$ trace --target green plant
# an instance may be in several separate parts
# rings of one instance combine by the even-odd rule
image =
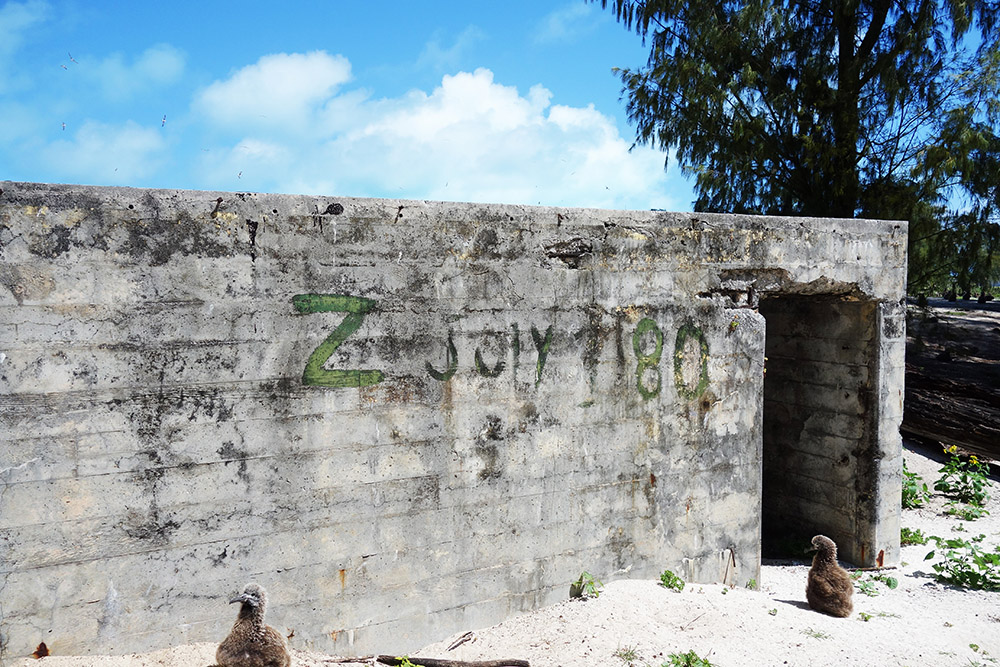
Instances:
[[[983,659],[992,664],[997,664],[997,660],[989,655],[986,650],[975,643],[970,643],[969,647],[973,652],[981,655]],[[985,667],[985,663],[970,660],[970,665]]]
[[[819,639],[826,639],[831,636],[821,631],[815,630],[809,628],[802,631],[802,633],[814,638]]]
[[[660,576],[660,584],[666,588],[674,590],[678,592],[682,591],[684,589],[685,583],[681,578],[669,570],[665,570]]]
[[[901,545],[905,546],[909,545],[926,544],[929,538],[919,529],[914,530],[904,527],[901,530]]]
[[[772,616],[776,616],[778,612],[777,608],[773,608],[768,610],[768,614]]]
[[[901,618],[898,614],[883,612],[879,612],[875,614],[872,614],[864,612],[859,612],[859,616],[862,621],[868,622],[871,618],[875,617],[886,618]]]
[[[982,507],[969,504],[960,504],[956,502],[950,502],[946,513],[953,516],[956,516],[965,521],[972,521],[981,518],[982,516],[989,515],[989,511]]]
[[[930,497],[930,492],[920,476],[907,470],[905,459],[903,465],[902,507],[908,509],[916,508],[922,506]]]
[[[755,578],[751,578],[746,584],[746,588],[750,590],[757,590],[758,586],[757,582]]]
[[[988,489],[993,483],[987,478],[988,466],[978,460],[977,456],[970,456],[967,461],[962,461],[957,452],[957,447],[953,446],[944,451],[950,455],[950,460],[939,471],[943,475],[934,484],[935,489],[962,502],[979,507],[984,506],[989,497]]]
[[[713,667],[707,658],[702,658],[696,654],[692,649],[686,653],[672,653],[668,655],[669,662],[663,663],[660,667]]]
[[[619,647],[612,655],[625,663],[627,667],[631,667],[635,661],[639,660],[640,656],[635,645],[630,647]]]
[[[873,582],[869,580],[855,582],[857,589],[860,593],[870,597],[878,596],[878,593]]]
[[[399,662],[397,667],[423,667],[418,663],[414,663],[409,660],[408,656],[397,656],[396,658]]]
[[[937,549],[943,551],[943,560],[932,565],[939,581],[965,588],[1000,591],[1000,545],[992,551],[985,551],[978,546],[986,537],[982,534],[968,541],[960,538],[946,539],[935,536],[928,538],[936,543]],[[937,550],[933,550],[925,556],[925,560],[934,558]]]
[[[875,585],[876,582],[881,582],[891,590],[897,588],[898,584],[898,580],[893,577],[882,574],[876,574],[870,575],[868,579],[861,580],[861,573],[856,573],[851,577],[855,579],[857,589],[860,593],[872,597],[876,597],[879,593]]]
[[[570,590],[570,598],[579,598],[598,597],[603,586],[602,582],[594,577],[586,571],[583,571],[580,576],[576,581],[571,583]]]

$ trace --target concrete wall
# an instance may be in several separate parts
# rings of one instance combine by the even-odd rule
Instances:
[[[811,438],[767,438],[774,421],[798,424],[814,407],[764,399],[765,332],[768,297],[818,297],[843,315],[843,336],[862,347],[860,363],[834,353],[827,361],[869,398],[843,410],[863,426],[838,484],[815,505],[813,525],[840,527],[841,547],[864,562],[898,557],[899,419],[902,313],[906,234],[903,224],[226,193],[139,190],[1,182],[0,207],[0,658],[27,655],[43,640],[56,654],[136,651],[180,642],[221,640],[234,617],[224,600],[250,578],[271,590],[270,623],[293,634],[292,644],[336,653],[399,652],[566,597],[569,582],[585,569],[602,578],[653,577],[670,568],[692,582],[759,580],[763,459]],[[811,482],[799,481],[776,492],[792,497]]]

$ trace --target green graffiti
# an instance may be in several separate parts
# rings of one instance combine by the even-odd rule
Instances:
[[[518,325],[514,322],[512,325],[512,332],[513,362],[513,370],[514,380],[516,383],[518,373],[520,358],[520,337]]]
[[[531,329],[531,333],[538,355],[536,365],[536,387],[540,384],[544,367],[552,340],[553,330],[553,326],[549,325],[543,338],[537,328],[532,325]]]
[[[703,332],[700,328],[689,322],[684,325],[678,330],[675,341],[674,364],[674,375],[675,385],[680,396],[688,400],[700,397],[706,389],[709,382],[708,369],[709,347]],[[684,354],[685,345],[689,337],[696,337],[699,344],[699,363],[700,369],[697,383],[693,389],[685,381],[683,376]]]
[[[377,302],[370,299],[346,295],[318,294],[301,294],[292,297],[293,304],[297,311],[303,314],[310,314],[328,312],[343,312],[347,313],[340,325],[314,350],[307,361],[303,374],[302,381],[304,385],[338,388],[371,386],[384,380],[384,374],[378,370],[332,370],[324,368],[324,365],[343,342],[360,328],[365,315],[374,309]]]
[[[662,385],[662,376],[659,366],[662,354],[663,344],[663,334],[660,328],[652,319],[644,318],[638,323],[633,336],[633,346],[637,359],[637,388],[644,400],[648,400],[659,395]],[[652,354],[643,354],[641,348],[641,338],[649,331],[654,332],[655,342],[655,348]],[[647,370],[655,371],[656,379],[655,387],[651,388],[646,387],[643,380]]]
[[[434,369],[430,362],[426,362],[426,368],[430,376],[434,379],[443,382],[450,380],[457,370],[458,358],[457,350],[453,340],[453,332],[449,331],[448,341],[446,355],[447,370],[443,372]]]
[[[488,377],[496,377],[500,375],[504,369],[505,365],[502,354],[493,368],[486,365],[482,357],[481,350],[477,348],[474,354],[474,361],[476,369],[481,376]],[[506,343],[501,347],[504,354],[506,351]]]

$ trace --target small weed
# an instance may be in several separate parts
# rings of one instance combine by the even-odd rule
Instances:
[[[661,667],[713,667],[707,658],[702,658],[696,654],[692,649],[686,653],[672,653],[668,655],[669,662],[662,663]]]
[[[943,560],[933,564],[937,580],[964,588],[1000,591],[1000,545],[992,551],[985,551],[978,546],[986,537],[981,534],[968,541],[960,538],[948,539],[932,536],[928,538],[936,543],[937,549],[943,551]],[[937,552],[933,550],[925,556],[925,560],[933,558]]]
[[[910,545],[919,545],[926,544],[929,538],[919,529],[914,530],[904,527],[901,530],[901,545],[905,546]]]
[[[956,516],[961,519],[967,521],[973,521],[989,514],[989,511],[982,507],[969,504],[962,504],[955,502],[950,502],[946,511],[948,515]]]
[[[987,651],[975,643],[970,643],[969,646],[972,651],[981,655],[982,658],[986,661],[993,664],[997,664],[997,660],[989,655]],[[980,665],[985,666],[986,663],[973,661],[970,660],[970,665]]]
[[[746,584],[746,588],[750,590],[757,590],[758,586],[757,582],[755,578],[751,578]]]
[[[905,459],[904,458],[903,467],[902,507],[908,509],[916,508],[922,506],[930,497],[930,492],[920,476],[907,470]]]
[[[878,592],[873,582],[869,580],[865,580],[856,582],[857,591],[869,597],[874,597],[878,595]]]
[[[640,659],[640,657],[636,646],[629,647],[622,647],[616,650],[612,655],[617,658],[623,661],[627,667],[632,667],[633,663]]]
[[[961,502],[979,507],[983,507],[989,498],[988,488],[993,484],[987,477],[988,466],[978,460],[977,456],[970,456],[967,461],[962,461],[957,452],[957,447],[952,446],[944,450],[952,457],[939,471],[943,475],[934,484],[935,489]]]
[[[876,582],[881,582],[891,590],[897,588],[899,582],[896,578],[882,574],[876,574],[870,575],[868,579],[861,580],[861,573],[856,573],[851,577],[855,579],[857,589],[860,593],[872,597],[876,597],[879,593],[875,585]]]
[[[669,570],[665,570],[660,576],[660,585],[666,588],[674,590],[678,592],[682,591],[684,589],[685,583],[681,578]]]
[[[898,614],[893,613],[881,612],[874,614],[863,612],[859,612],[859,616],[862,621],[867,622],[873,617],[886,618],[901,618]]]
[[[575,582],[571,583],[570,590],[570,598],[578,598],[599,597],[600,590],[603,586],[601,581],[593,577],[590,573],[583,571],[580,576]]]
[[[768,614],[772,616],[776,616],[778,612],[777,608],[773,608],[769,610],[768,609]]]
[[[826,639],[831,636],[821,631],[810,629],[803,630],[802,633],[814,638],[819,639]]]
[[[409,660],[408,656],[397,656],[398,663],[398,667],[422,667],[421,665],[414,663]]]

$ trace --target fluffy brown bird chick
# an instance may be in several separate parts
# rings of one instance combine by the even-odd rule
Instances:
[[[853,609],[852,597],[854,586],[849,574],[837,563],[837,546],[829,537],[818,535],[811,540],[813,548],[817,550],[808,577],[806,592],[807,601],[811,609],[837,617],[848,617]]]
[[[218,667],[289,667],[291,663],[286,638],[271,626],[265,625],[264,618],[267,602],[267,596],[264,588],[255,583],[248,583],[240,595],[230,600],[230,604],[240,601],[241,607],[237,619],[230,633],[217,649],[216,656]]]

